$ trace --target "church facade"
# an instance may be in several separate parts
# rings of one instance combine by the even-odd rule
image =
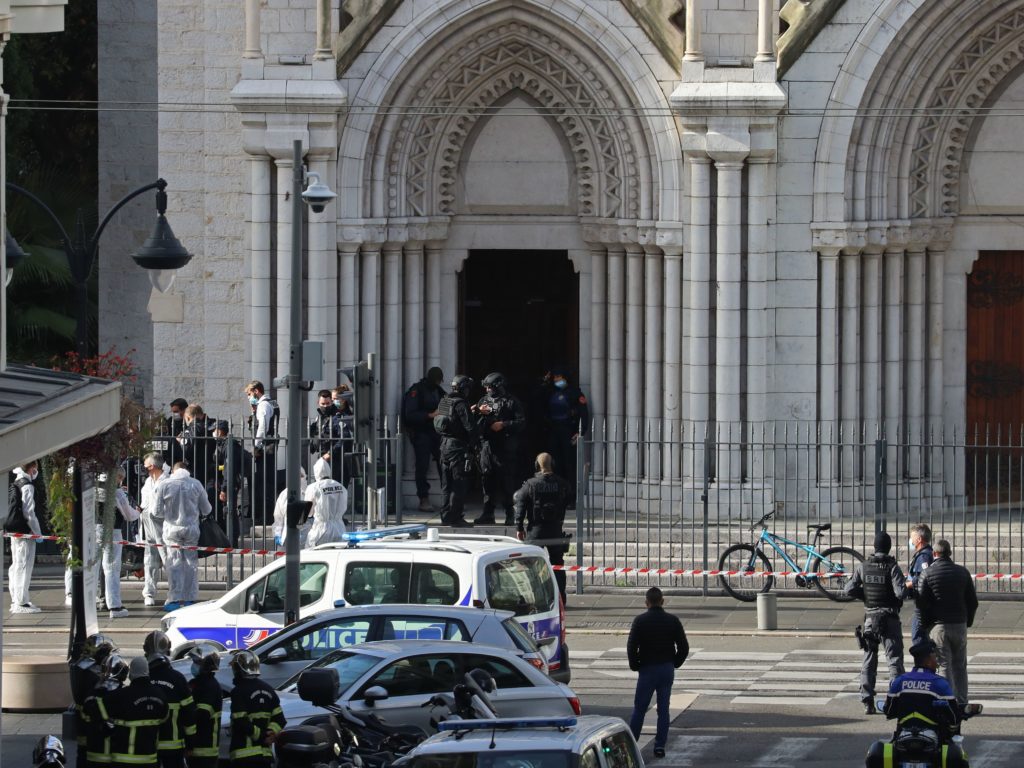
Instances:
[[[433,365],[479,378],[500,369],[523,394],[552,365],[568,368],[603,425],[652,424],[672,435],[695,424],[750,426],[781,422],[921,438],[955,428],[1024,422],[1024,245],[1024,156],[1015,129],[1024,101],[1024,0],[780,0],[532,0],[373,0],[356,6],[336,0],[165,0],[141,27],[156,30],[158,114],[150,146],[159,174],[168,179],[175,232],[196,254],[167,295],[152,295],[147,313],[126,314],[108,281],[103,316],[111,340],[146,351],[147,393],[157,406],[181,395],[216,414],[240,413],[247,379],[271,380],[288,366],[292,144],[302,140],[306,164],[338,193],[337,201],[305,219],[304,336],[324,342],[327,372],[377,353],[383,412],[396,414],[403,390]],[[829,459],[815,468],[822,482],[860,471]],[[745,482],[742,460],[719,473],[719,482]],[[942,476],[940,460],[908,471]]]

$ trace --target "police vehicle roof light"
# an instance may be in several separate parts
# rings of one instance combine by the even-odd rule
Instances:
[[[399,535],[408,535],[415,538],[427,531],[427,526],[423,524],[408,524],[402,525],[385,527],[376,529],[351,531],[342,535],[342,540],[348,542],[350,546],[354,546],[358,543],[386,538]]]
[[[563,729],[576,726],[578,721],[576,717],[534,717],[536,718],[500,719],[447,720],[438,724],[438,731],[463,731],[486,730],[515,730],[541,728],[556,728]]]

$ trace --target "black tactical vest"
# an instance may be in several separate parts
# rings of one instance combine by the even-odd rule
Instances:
[[[557,480],[553,477],[535,478],[531,484],[531,498],[533,513],[533,523],[546,526],[553,525],[560,525],[564,519],[563,496],[562,487]]]
[[[899,608],[901,604],[894,591],[891,574],[895,561],[891,556],[876,553],[863,562],[862,568],[864,587],[864,603],[866,608]]]

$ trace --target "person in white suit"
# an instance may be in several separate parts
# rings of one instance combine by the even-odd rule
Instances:
[[[156,495],[157,516],[163,518],[163,540],[168,546],[165,560],[168,573],[168,594],[164,610],[169,611],[194,603],[198,598],[198,553],[194,550],[185,550],[177,547],[198,545],[200,533],[200,516],[204,517],[212,512],[212,508],[203,485],[189,473],[182,461],[174,465],[171,476],[160,483]]]
[[[313,503],[310,514],[311,521],[304,545],[309,548],[326,543],[340,541],[346,529],[343,517],[347,507],[347,491],[343,485],[332,478],[331,465],[325,462],[318,462],[315,469],[315,481],[306,488],[304,499]]]

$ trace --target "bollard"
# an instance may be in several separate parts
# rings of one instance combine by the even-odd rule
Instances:
[[[757,596],[757,626],[758,630],[776,630],[778,626],[777,617],[777,596],[772,593],[759,593]]]

